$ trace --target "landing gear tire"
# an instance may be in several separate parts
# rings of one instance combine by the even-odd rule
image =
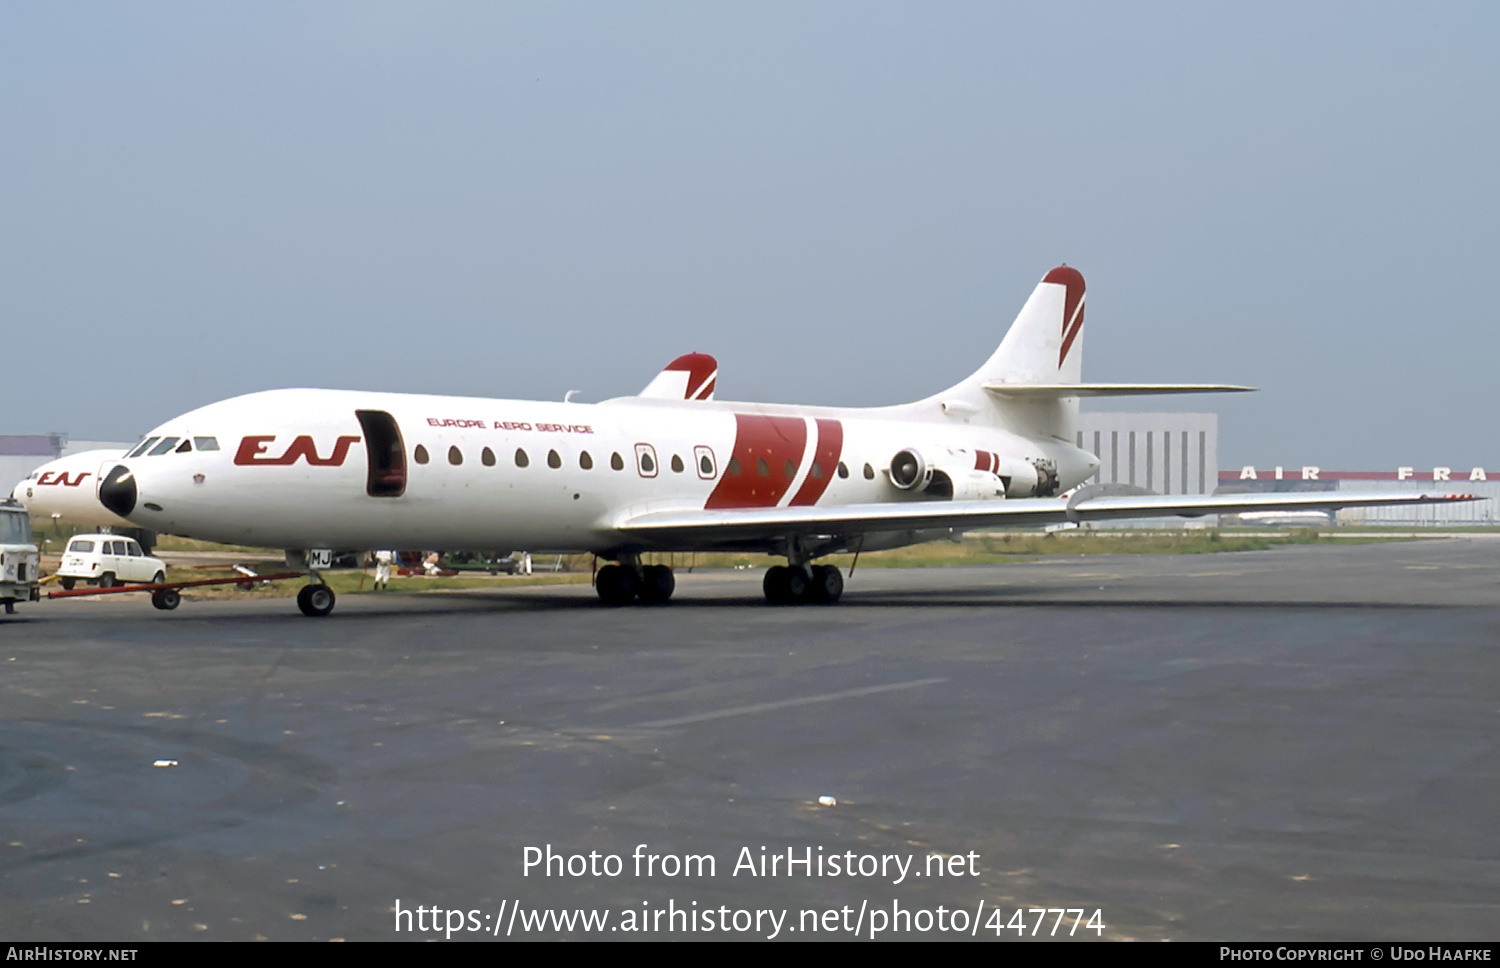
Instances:
[[[59,579],[59,583],[64,590],[72,590],[75,585],[75,579],[71,578],[64,578]]]
[[[300,610],[309,617],[321,617],[329,615],[335,606],[335,594],[326,584],[308,584],[299,591],[297,597],[297,603]]]
[[[640,583],[633,569],[613,564],[600,569],[596,578],[596,590],[602,602],[607,605],[616,606],[628,604],[635,599],[640,590]]]
[[[786,596],[784,588],[786,566],[771,566],[766,572],[763,579],[763,592],[768,604],[782,604]]]
[[[14,605],[14,600],[8,599],[4,603],[4,611],[6,615],[14,614],[15,610]]]
[[[844,582],[841,572],[835,565],[819,565],[812,568],[812,581],[808,590],[808,601],[832,605],[839,600],[843,591]]]
[[[117,583],[115,574],[111,572],[107,572],[100,576],[98,583],[98,588],[105,589],[115,587]]]
[[[675,575],[670,567],[662,565],[651,565],[644,568],[644,574],[639,593],[641,602],[647,604],[664,604],[670,599],[675,589]]]
[[[808,575],[803,569],[779,565],[769,568],[763,581],[763,588],[767,601],[772,604],[784,605],[799,604],[807,600],[809,587]]]
[[[181,595],[177,589],[158,589],[152,592],[151,600],[153,606],[159,610],[175,610],[181,602]]]

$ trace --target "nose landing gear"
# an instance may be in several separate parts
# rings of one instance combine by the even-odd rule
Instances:
[[[321,571],[332,567],[334,554],[333,549],[315,549],[303,550],[289,549],[286,553],[286,559],[289,566],[305,572],[309,583],[298,591],[297,602],[300,612],[309,617],[325,617],[333,611],[336,598],[335,594],[322,578]]]
[[[324,617],[331,613],[334,607],[336,596],[329,586],[320,582],[306,585],[297,594],[297,604],[302,613],[310,617]]]

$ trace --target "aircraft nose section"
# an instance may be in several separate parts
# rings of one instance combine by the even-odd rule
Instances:
[[[116,465],[106,475],[100,484],[99,499],[103,506],[120,517],[128,517],[135,508],[138,495],[137,485],[133,474],[129,468],[123,465]]]

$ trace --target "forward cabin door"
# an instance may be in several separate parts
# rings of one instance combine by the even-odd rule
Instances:
[[[357,409],[356,414],[362,427],[368,463],[367,494],[373,497],[399,497],[405,492],[407,468],[403,441],[397,423],[388,412]]]

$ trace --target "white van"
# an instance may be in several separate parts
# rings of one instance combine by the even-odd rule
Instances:
[[[56,573],[63,588],[72,589],[77,581],[86,581],[107,588],[126,583],[161,583],[165,581],[166,565],[159,559],[146,555],[134,539],[112,534],[88,534],[73,537],[64,552],[61,566]]]

